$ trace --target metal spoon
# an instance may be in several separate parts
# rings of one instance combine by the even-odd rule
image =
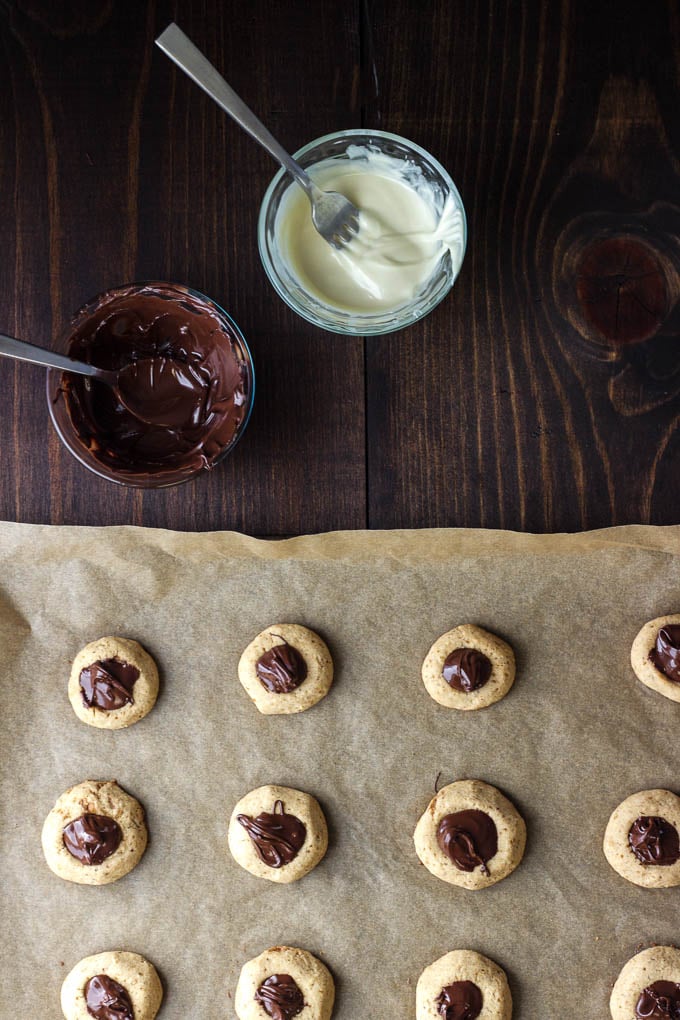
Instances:
[[[161,50],[215,101],[220,107],[273,156],[304,190],[310,200],[314,226],[321,236],[336,249],[342,249],[359,232],[359,209],[340,193],[320,189],[226,82],[211,63],[173,21],[155,41]]]
[[[111,387],[123,406],[141,421],[151,425],[174,427],[185,421],[190,421],[197,402],[195,388],[188,384],[181,372],[165,370],[168,358],[150,358],[133,361],[118,370],[106,370],[0,333],[0,355],[27,362],[92,378]],[[149,388],[155,389],[154,400],[149,401]]]

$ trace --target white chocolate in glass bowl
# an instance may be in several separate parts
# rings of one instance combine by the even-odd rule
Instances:
[[[307,169],[310,175],[322,189],[341,192],[360,209],[360,228],[357,236],[342,250],[335,249],[318,234],[312,222],[309,200],[299,186],[292,183],[282,198],[276,221],[276,234],[281,253],[303,290],[329,307],[353,313],[375,313],[395,310],[412,301],[424,287],[446,252],[450,252],[453,274],[457,273],[463,258],[464,244],[463,212],[455,198],[449,194],[440,215],[435,209],[435,192],[416,167],[403,160],[360,146],[349,146],[347,160],[327,159]]]

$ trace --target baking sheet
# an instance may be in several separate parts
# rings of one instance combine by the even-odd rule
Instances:
[[[680,528],[625,527],[575,536],[533,536],[483,531],[344,533],[270,543],[231,534],[192,535],[130,528],[84,529],[2,524],[0,528],[0,594],[2,781],[0,790],[3,917],[0,1016],[58,1020],[62,977],[83,956],[115,947],[141,952],[157,966],[167,990],[162,1020],[232,1020],[234,988],[242,962],[274,944],[306,947],[326,962],[338,982],[335,1020],[414,1018],[414,986],[423,967],[452,948],[475,948],[499,962],[509,975],[517,1019],[540,1020],[607,1017],[609,989],[621,966],[640,945],[680,939],[680,890],[638,890],[611,871],[601,852],[602,833],[612,808],[631,792],[650,787],[679,788],[677,738],[680,707],[638,684],[629,667],[630,642],[645,620],[680,608]],[[441,784],[475,776],[496,785],[517,805],[529,825],[526,859],[512,877],[475,894],[444,884],[422,868],[413,850],[412,829],[433,793],[436,776]],[[145,805],[151,844],[138,869],[110,887],[78,887],[54,877],[43,861],[39,835],[44,818],[63,789],[86,778],[116,779]],[[299,883],[281,887],[255,878],[238,867],[226,851],[226,821],[237,798],[266,782],[290,785],[317,795],[329,820],[330,846],[325,862]],[[135,637],[157,657],[163,679],[154,712],[127,731],[101,732],[78,722],[65,695],[70,662],[83,644],[106,633]],[[313,709],[298,716],[262,717],[235,678],[240,651],[260,629],[279,621],[306,623],[328,640],[337,674],[330,696]],[[420,679],[420,664],[432,641],[449,627],[468,621],[487,627],[514,645],[519,677],[506,700],[476,714],[447,711],[428,698]]]

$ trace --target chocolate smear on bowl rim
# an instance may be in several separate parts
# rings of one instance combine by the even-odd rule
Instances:
[[[85,306],[73,321],[67,347],[69,356],[111,371],[125,370],[125,403],[116,388],[95,379],[64,373],[56,399],[62,398],[77,440],[91,459],[115,475],[141,484],[160,474],[177,473],[178,481],[201,469],[211,467],[235,440],[248,415],[252,390],[251,361],[236,330],[217,306],[204,296],[171,284],[134,285],[106,292]],[[132,396],[135,408],[146,408],[149,414],[137,415],[126,404]]]

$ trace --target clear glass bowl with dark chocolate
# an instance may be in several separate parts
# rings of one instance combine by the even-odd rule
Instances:
[[[135,383],[149,414],[141,418],[127,408],[114,388],[96,380],[54,370],[48,371],[47,390],[49,409],[55,427],[64,444],[83,465],[104,478],[130,486],[153,488],[177,484],[215,466],[232,450],[247,425],[254,398],[254,371],[250,351],[237,325],[221,307],[200,292],[178,284],[152,282],[115,288],[92,299],[76,314],[67,331],[64,343],[68,355],[102,368],[117,370],[136,362]],[[163,400],[162,414],[155,413]]]

